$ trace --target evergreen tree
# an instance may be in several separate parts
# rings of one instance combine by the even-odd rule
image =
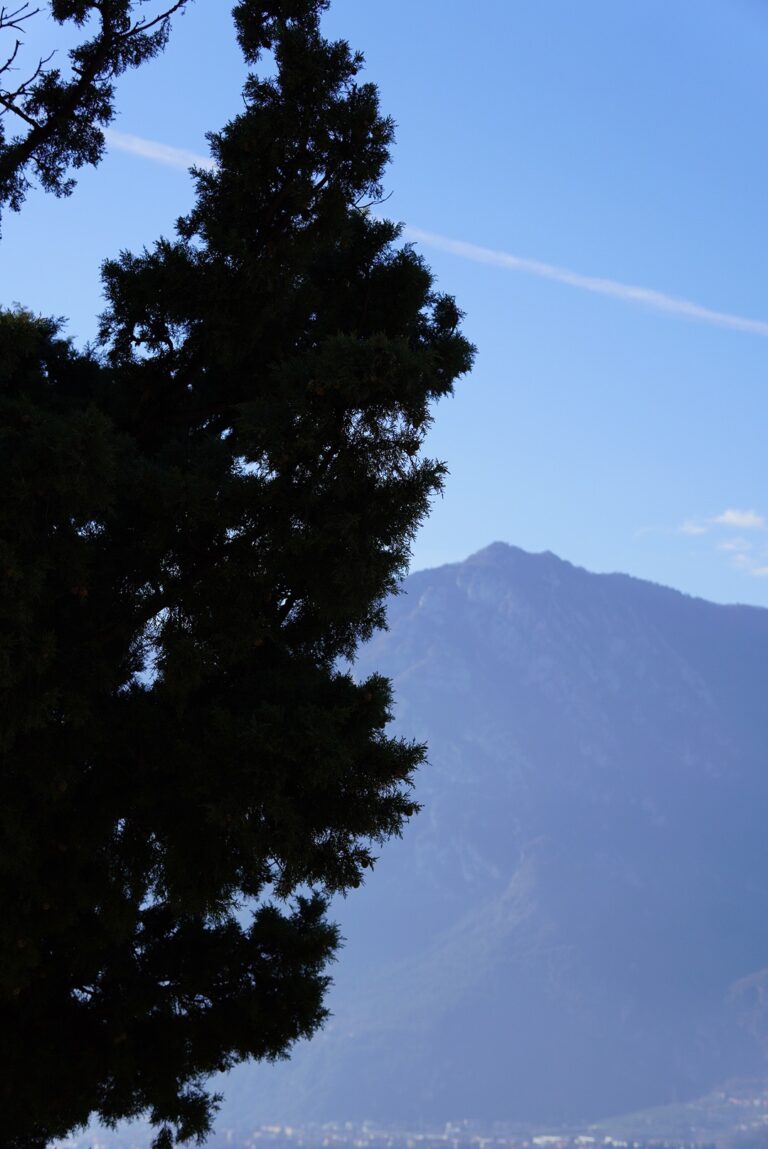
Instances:
[[[379,675],[358,684],[345,668],[358,644],[384,623],[384,602],[405,571],[415,531],[445,471],[420,453],[433,401],[447,394],[473,358],[453,299],[437,293],[421,257],[398,242],[398,227],[372,214],[393,134],[372,85],[358,81],[362,58],[320,34],[321,0],[244,0],[234,10],[240,44],[250,65],[273,52],[274,78],[248,77],[244,111],[210,141],[217,168],[196,173],[197,202],[172,239],[104,265],[107,306],[101,351],[76,352],[51,324],[18,312],[0,315],[0,594],[2,721],[0,728],[0,885],[4,928],[0,937],[0,1113],[6,1146],[39,1149],[96,1116],[108,1122],[148,1113],[161,1146],[207,1133],[216,1103],[204,1090],[206,1077],[246,1059],[276,1059],[322,1023],[328,966],[339,939],[326,911],[329,896],[359,886],[378,846],[416,810],[409,787],[425,748],[387,735],[391,686]]]
[[[166,45],[172,16],[186,6],[188,0],[176,0],[166,10],[141,18],[134,13],[142,0],[51,0],[48,13],[59,27],[84,29],[91,33],[68,52],[69,68],[63,72],[57,63],[55,50],[24,72],[23,37],[29,21],[40,14],[40,8],[30,8],[30,0],[19,0],[17,7],[0,6],[0,32],[8,54],[0,60],[0,210],[5,204],[18,211],[35,179],[46,190],[60,196],[69,194],[75,183],[69,171],[100,162],[105,144],[103,128],[114,119],[114,80],[124,72],[157,55]],[[11,135],[5,129],[11,123]]]

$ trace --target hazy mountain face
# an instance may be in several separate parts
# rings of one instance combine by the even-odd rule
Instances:
[[[287,1066],[242,1070],[229,1081],[221,1122],[374,1118],[393,1122],[470,1117],[529,1121],[592,1118],[699,1094],[724,1077],[762,1071],[768,1030],[762,1004],[768,997],[768,714],[763,687],[768,651],[768,611],[717,606],[627,577],[591,575],[557,559],[495,544],[463,563],[413,575],[389,608],[390,629],[369,644],[358,664],[361,675],[379,669],[394,680],[399,731],[430,744],[430,766],[422,771],[417,794],[425,807],[402,841],[388,846],[366,889],[338,907],[348,945],[336,970],[332,1023]]]

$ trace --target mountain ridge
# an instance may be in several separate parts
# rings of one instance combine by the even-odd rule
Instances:
[[[764,1073],[768,1035],[763,998],[768,998],[768,848],[762,822],[768,791],[764,760],[768,729],[760,682],[768,651],[768,610],[744,605],[722,606],[623,574],[593,574],[545,552],[538,556],[496,542],[462,562],[413,573],[389,605],[389,630],[374,636],[355,664],[360,676],[378,670],[394,680],[397,733],[430,743],[429,763],[416,783],[423,809],[401,841],[389,844],[363,894],[338,907],[347,946],[336,969],[331,1024],[284,1067],[240,1070],[227,1085],[223,1123],[247,1111],[254,1121],[503,1119],[510,1120],[587,1120],[700,1095],[724,1078]]]

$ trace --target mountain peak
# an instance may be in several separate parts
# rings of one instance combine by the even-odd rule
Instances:
[[[429,763],[417,775],[415,796],[424,806],[399,842],[388,844],[363,894],[338,909],[347,946],[335,974],[332,1023],[291,1064],[264,1075],[262,1120],[311,1121],[359,1119],[436,1123],[464,1117],[545,1123],[603,1116],[696,1097],[730,1077],[762,1074],[768,1041],[765,971],[768,967],[768,841],[766,837],[768,716],[762,683],[768,655],[768,610],[717,606],[626,575],[592,574],[555,556],[495,542],[464,561],[411,575],[388,607],[389,626],[360,651],[355,674],[384,673],[394,684],[396,733],[429,744]]]

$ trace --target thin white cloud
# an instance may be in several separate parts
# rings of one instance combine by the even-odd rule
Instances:
[[[734,528],[741,530],[764,530],[767,524],[765,516],[753,510],[748,510],[729,508],[719,514],[705,518],[696,518],[686,520],[676,528],[676,533],[691,536],[700,536],[709,533],[713,528],[720,527]],[[735,551],[749,549],[750,544],[741,539],[733,539],[718,543],[718,549]]]
[[[733,527],[741,529],[764,529],[766,525],[765,517],[752,510],[728,509],[713,518],[713,522],[719,525]]]
[[[753,577],[762,578],[768,576],[768,566],[766,562],[768,555],[768,549],[764,544],[756,550],[752,541],[733,537],[718,544],[718,550],[726,552],[730,558],[730,565],[744,574]]]
[[[718,514],[707,518],[689,519],[676,528],[676,533],[694,537],[710,535],[705,544],[706,549],[721,553],[732,569],[747,577],[768,578],[768,546],[765,542],[765,536],[759,533],[751,538],[733,533],[725,534],[724,528],[737,528],[748,531],[763,532],[768,525],[766,517],[754,510],[730,508]]]
[[[742,552],[744,553],[751,550],[753,545],[750,541],[742,538],[733,538],[721,542],[717,544],[717,549],[721,551],[732,553]]]
[[[409,226],[404,231],[408,239],[458,256],[474,262],[488,264],[550,280],[593,293],[607,296],[626,302],[639,304],[657,311],[696,320],[719,327],[768,337],[768,321],[758,320],[711,309],[688,300],[668,295],[653,289],[623,283],[615,280],[585,275],[566,268],[457,240]]]
[[[193,166],[211,170],[216,166],[215,161],[197,153],[107,128],[104,134],[110,147],[132,154],[146,160],[172,167],[186,170]]]

